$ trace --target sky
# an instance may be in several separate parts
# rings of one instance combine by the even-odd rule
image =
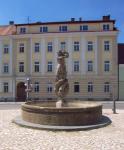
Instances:
[[[0,25],[6,25],[8,24],[10,20],[12,20],[16,23],[27,23],[29,18],[30,23],[39,21],[43,22],[66,21],[71,19],[69,18],[74,18],[78,20],[81,16],[83,20],[97,20],[102,19],[103,14],[104,15],[110,15],[111,19],[115,19],[116,21],[116,26],[119,30],[118,41],[120,43],[124,43],[124,0],[0,0]]]

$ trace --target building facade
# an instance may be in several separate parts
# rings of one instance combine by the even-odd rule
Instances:
[[[69,93],[67,98],[79,99],[88,98],[100,98],[104,99],[109,98],[111,92],[116,98],[118,95],[118,73],[117,44],[117,39],[118,31],[115,26],[115,20],[111,20],[109,16],[102,16],[104,17],[100,20],[82,21],[81,18],[77,22],[73,17],[70,21],[58,22],[48,22],[44,23],[40,22],[27,24],[14,24],[11,21],[11,25],[5,26],[0,26],[0,99],[24,99],[26,95],[25,92],[25,82],[27,77],[30,78],[33,85],[33,90],[29,97],[36,99],[51,99],[56,97],[54,90],[55,77],[57,62],[57,52],[60,50],[65,50],[69,52],[69,57],[66,61],[68,76],[70,87]]]
[[[118,60],[119,74],[119,100],[124,100],[124,43],[119,43],[118,46]]]

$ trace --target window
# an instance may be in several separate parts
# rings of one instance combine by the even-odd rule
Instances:
[[[8,54],[9,52],[9,45],[4,45],[4,54]]]
[[[46,26],[42,26],[44,27],[40,27],[40,32],[48,32],[48,27]]]
[[[106,93],[110,91],[110,86],[109,82],[105,82],[104,85],[104,92]]]
[[[21,27],[20,29],[20,33],[26,33],[26,28],[25,27]]]
[[[9,89],[9,87],[8,82],[4,82],[3,85],[3,91],[4,93],[8,93]]]
[[[52,66],[53,66],[51,61],[48,62],[48,67],[47,71],[50,72],[52,72]]]
[[[105,51],[109,51],[110,49],[110,45],[109,41],[104,41],[104,49]]]
[[[74,85],[74,91],[75,93],[79,93],[80,91],[80,87],[79,82],[75,82]]]
[[[110,62],[108,61],[104,61],[104,70],[105,72],[109,72],[110,70]]]
[[[90,71],[93,71],[93,61],[88,61],[88,69],[86,70]]]
[[[79,72],[79,61],[74,61],[74,72]]]
[[[48,42],[48,52],[52,52],[52,42]]]
[[[52,83],[48,83],[47,87],[47,91],[48,93],[52,93],[53,87],[52,88]]]
[[[24,62],[19,62],[19,72],[24,72]]]
[[[84,26],[80,26],[80,31],[88,31],[88,25],[82,25]]]
[[[3,67],[4,67],[3,70],[4,73],[8,73],[9,71],[9,67],[8,63],[5,63]]]
[[[35,49],[34,47],[35,52],[39,52],[40,50],[40,43],[35,43]]]
[[[76,41],[74,43],[74,51],[79,51],[79,43],[80,42]]]
[[[60,49],[64,51],[65,49],[66,51],[66,43],[65,42],[61,42],[60,45]]]
[[[109,24],[104,24],[103,26],[103,30],[106,31],[110,30],[109,29]]]
[[[35,82],[34,85],[34,92],[37,93],[39,92],[39,82]]]
[[[67,32],[67,26],[59,26],[59,31],[62,32]]]
[[[24,53],[24,43],[20,43],[19,46],[19,51],[20,53]]]
[[[93,92],[93,83],[92,82],[88,82],[88,92]]]
[[[92,51],[93,49],[93,42],[92,41],[88,41],[88,51]]]
[[[39,72],[40,65],[39,62],[35,62],[34,71],[35,72]]]

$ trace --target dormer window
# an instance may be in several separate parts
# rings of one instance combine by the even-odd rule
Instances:
[[[42,26],[44,27],[40,27],[40,32],[48,32],[48,27],[46,26]]]
[[[59,26],[59,31],[62,32],[67,32],[68,28],[67,30],[67,26]]]
[[[80,27],[80,31],[88,31],[88,25],[81,25]]]
[[[26,28],[25,27],[21,27],[20,30],[21,35],[22,34],[26,33]]]
[[[103,27],[104,32],[105,31],[109,31],[110,29],[110,28],[109,24],[104,24]]]

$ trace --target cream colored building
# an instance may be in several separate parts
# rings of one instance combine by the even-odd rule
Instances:
[[[102,20],[82,21],[81,18],[77,22],[73,17],[70,21],[58,22],[47,22],[43,23],[41,22],[26,24],[13,24],[13,22],[7,26],[0,26],[0,99],[6,99],[4,98],[22,100],[25,95],[25,88],[24,84],[28,76],[30,78],[33,85],[33,90],[31,94],[30,92],[30,97],[37,99],[50,99],[56,97],[54,90],[55,75],[57,63],[57,52],[61,49],[66,49],[69,53],[69,57],[66,61],[67,66],[68,76],[70,87],[69,93],[67,97],[70,98],[80,99],[87,98],[96,98],[101,99],[109,98],[111,92],[116,98],[118,95],[118,83],[117,60],[117,39],[118,31],[115,27],[115,20],[111,20],[109,16],[103,16]]]

